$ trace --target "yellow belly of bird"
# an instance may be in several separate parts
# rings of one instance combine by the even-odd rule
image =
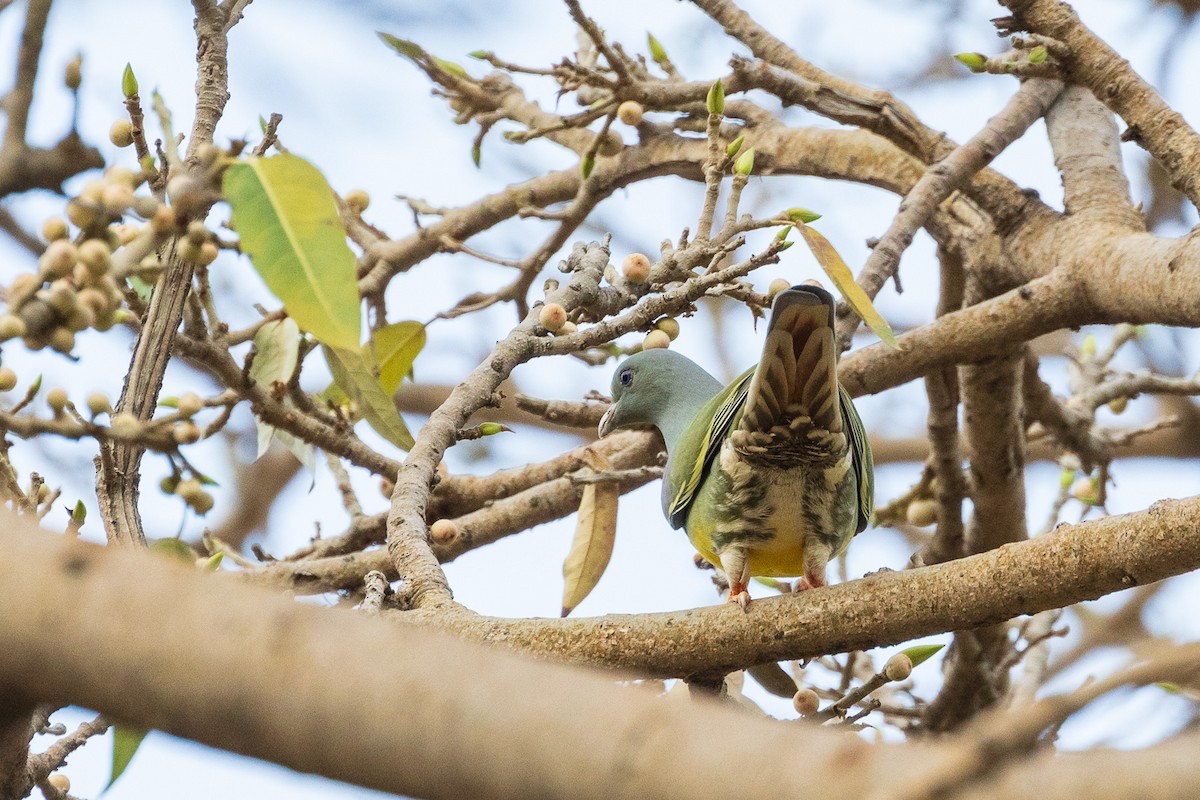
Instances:
[[[747,552],[751,576],[778,577],[794,577],[804,574],[805,539],[808,533],[806,518],[803,512],[804,482],[793,473],[758,469],[758,479],[766,481],[765,501],[772,510],[754,529],[765,535],[748,543]],[[698,492],[696,502],[689,515],[687,531],[690,540],[699,553],[714,566],[721,567],[720,557],[714,548],[713,537],[716,527],[716,507],[721,500],[705,486]]]

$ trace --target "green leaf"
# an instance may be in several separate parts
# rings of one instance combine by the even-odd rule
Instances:
[[[476,145],[471,148],[471,157],[474,164],[477,168],[481,166],[481,150],[480,146]]]
[[[930,644],[928,645],[918,645],[907,648],[901,652],[909,657],[913,667],[916,667],[944,648],[944,644]]]
[[[281,299],[289,316],[323,343],[338,348],[354,348],[358,346],[361,324],[355,257],[348,246],[331,188],[318,170],[305,160],[289,153],[264,158],[250,158],[230,165],[224,175],[224,192],[232,207],[232,221],[241,238],[240,246],[272,292]]]
[[[652,33],[647,32],[647,36],[648,48],[652,58],[656,62],[660,64],[669,61],[668,56],[663,46]]]
[[[746,176],[750,175],[753,170],[755,159],[755,148],[752,147],[747,149],[738,156],[735,162],[734,171],[737,175]]]
[[[219,569],[224,557],[224,551],[219,551],[214,554],[202,565],[202,569],[206,571],[215,571]]]
[[[979,53],[971,52],[957,53],[953,57],[973,72],[982,72],[985,68],[987,60],[985,56]]]
[[[423,48],[411,41],[402,39],[381,31],[377,31],[377,34],[382,41],[403,56],[414,61],[419,61],[427,57],[427,53]]]
[[[1152,685],[1161,689],[1171,694],[1178,694],[1182,693],[1182,689],[1177,683],[1165,681],[1154,682]]]
[[[857,283],[849,268],[830,242],[816,230],[798,222],[797,226],[817,260],[838,289],[846,301],[883,342],[894,349],[898,349],[895,337],[889,325],[874,307],[869,297]]]
[[[588,179],[594,168],[595,164],[595,156],[589,153],[585,155],[581,163],[581,173],[584,180]]]
[[[336,383],[357,405],[361,415],[375,431],[392,444],[404,450],[412,449],[414,441],[398,412],[390,394],[384,391],[360,349],[334,348],[323,344],[323,351]]]
[[[121,85],[123,94],[126,99],[130,99],[138,94],[139,89],[137,80],[130,63],[127,62],[123,72]]]
[[[136,276],[129,276],[127,280],[130,286],[142,301],[149,302],[153,291],[153,286],[141,278]]]
[[[468,56],[475,59],[480,60],[487,60],[490,51],[482,50],[476,50],[469,53]]]
[[[1047,60],[1048,54],[1047,48],[1043,45],[1038,45],[1031,49],[1028,54],[1028,61],[1033,64],[1042,64]]]
[[[793,221],[799,221],[807,224],[820,219],[822,215],[804,208],[795,207],[788,209],[786,213],[789,219]]]
[[[711,86],[707,96],[706,104],[709,114],[714,114],[719,115],[723,114],[725,103],[725,95],[722,81],[718,78]]]
[[[379,367],[378,381],[383,390],[389,395],[395,394],[405,376],[411,378],[415,359],[426,343],[425,325],[415,321],[401,321],[375,331],[373,335],[372,348],[375,361]]]
[[[111,787],[126,769],[148,732],[118,724],[113,727],[113,746],[111,772],[109,780],[105,787],[104,791]]]
[[[149,549],[153,553],[191,565],[195,562],[196,554],[188,544],[179,538],[169,537],[156,540],[152,542]]]

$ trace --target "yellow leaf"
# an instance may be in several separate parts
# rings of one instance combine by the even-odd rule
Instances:
[[[615,539],[618,502],[620,493],[619,486],[612,481],[585,485],[580,504],[577,529],[569,552],[563,564],[564,586],[562,617],[566,616],[586,598],[601,578],[610,560]],[[604,470],[611,468],[610,462],[600,454],[589,451],[588,460],[595,470]]]
[[[880,315],[863,289],[857,284],[851,271],[834,247],[824,236],[814,229],[804,224],[796,224],[815,257],[846,301],[880,339],[891,348],[898,349],[894,334],[886,320]]]
[[[359,412],[375,431],[403,451],[411,449],[414,441],[396,408],[392,397],[384,391],[360,348],[348,349],[321,346],[337,386],[358,406]]]

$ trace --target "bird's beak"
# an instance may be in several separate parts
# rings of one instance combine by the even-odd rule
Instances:
[[[600,420],[598,427],[598,436],[604,437],[611,432],[611,428],[617,405],[615,403],[609,406],[609,407]]]

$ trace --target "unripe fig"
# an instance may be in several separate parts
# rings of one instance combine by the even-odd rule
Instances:
[[[649,278],[651,267],[651,263],[648,257],[641,253],[631,253],[625,257],[622,263],[622,272],[624,276],[629,282],[637,284],[645,283]]]

